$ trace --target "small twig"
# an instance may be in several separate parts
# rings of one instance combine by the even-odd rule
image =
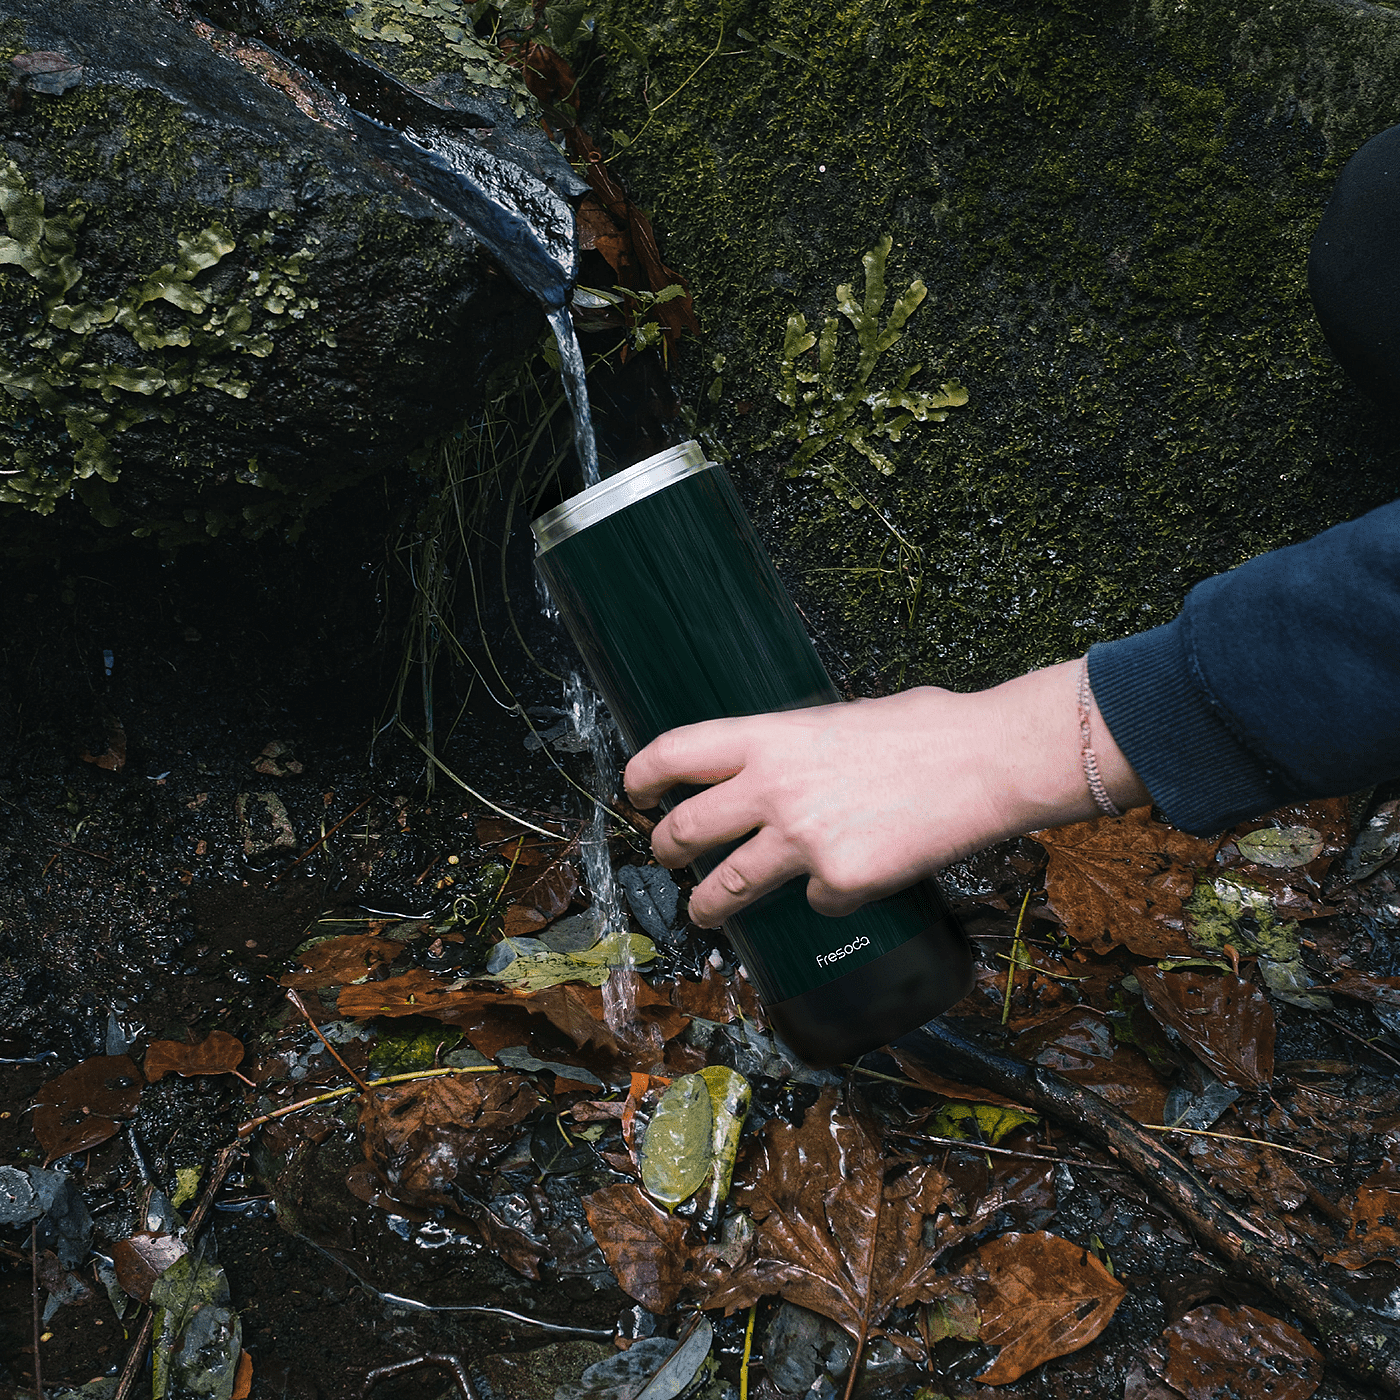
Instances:
[[[1351,1029],[1341,1022],[1316,1012],[1317,1018],[1352,1039],[1363,1045],[1377,1055],[1400,1068],[1400,1059],[1377,1046],[1373,1041]]]
[[[924,1090],[922,1086],[909,1079],[889,1075],[863,1067],[858,1064],[842,1064],[842,1068],[853,1074],[858,1074],[902,1087],[919,1090]]]
[[[479,1400],[478,1394],[472,1384],[461,1359],[454,1355],[442,1353],[431,1353],[399,1362],[389,1363],[367,1372],[361,1392],[362,1400],[380,1380],[428,1365],[440,1366],[451,1373],[464,1400]]]
[[[1080,1157],[1038,1154],[1002,1148],[969,1140],[963,1140],[911,1132],[893,1128],[886,1128],[886,1132],[892,1135],[945,1148],[962,1150],[975,1155],[992,1154],[1008,1158],[1046,1163],[1052,1165],[1063,1165],[1113,1173],[1121,1175],[1125,1173],[1123,1168],[1110,1164],[1099,1164]]]
[[[1020,946],[1021,933],[1031,893],[1029,888],[1025,893],[1014,930],[1008,965],[1006,986],[1001,1019],[1001,1024],[1005,1026],[1008,1022],[1014,990],[1015,977]]]
[[[1173,1133],[1182,1133],[1256,1145],[1287,1153],[1303,1156],[1329,1166],[1337,1166],[1332,1160],[1304,1150],[1250,1137],[1164,1124],[1141,1124],[1143,1130]]]
[[[750,1305],[745,1331],[744,1343],[741,1361],[740,1378],[740,1400],[747,1400],[748,1394],[749,1369],[756,1315],[757,1302]]]
[[[338,821],[284,870],[269,881],[269,885],[275,884],[300,865],[313,854],[344,825],[368,805],[373,797],[368,797]]]
[[[367,1084],[356,1072],[349,1067],[332,1044],[323,1034],[295,989],[288,989],[286,994],[288,999],[307,1022],[314,1033],[357,1087],[363,1092]]]
[[[34,1361],[33,1370],[37,1400],[44,1400],[41,1355],[41,1316],[39,1304],[39,1286],[37,1239],[37,1220],[31,1224],[30,1256],[32,1284],[32,1318]]]
[[[236,1131],[241,1139],[256,1128],[268,1122],[297,1111],[348,1096],[361,1091],[357,1086],[347,1086],[282,1107],[258,1116],[239,1125]],[[425,1070],[385,1077],[365,1082],[362,1087],[366,1090],[401,1082],[460,1074],[499,1072],[499,1067],[494,1065]]]
[[[59,841],[50,838],[50,843],[60,848],[60,850],[91,857],[110,864],[114,863],[113,858],[109,856],[72,845],[71,843]]]

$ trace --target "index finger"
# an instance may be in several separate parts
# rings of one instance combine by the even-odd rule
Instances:
[[[624,783],[630,800],[641,809],[655,806],[667,790],[680,783],[709,786],[734,776],[745,766],[747,748],[743,732],[744,720],[717,719],[680,727],[663,733],[633,756],[624,772]]]

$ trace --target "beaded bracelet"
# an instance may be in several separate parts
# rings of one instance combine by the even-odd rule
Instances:
[[[1092,700],[1087,660],[1085,656],[1079,680],[1078,701],[1081,743],[1081,755],[1084,772],[1089,791],[1101,812],[1110,816],[1117,817],[1123,814],[1109,796],[1099,773],[1097,759],[1091,746],[1090,707]]]

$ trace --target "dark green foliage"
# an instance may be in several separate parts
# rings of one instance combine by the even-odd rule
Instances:
[[[893,0],[844,4],[602,0],[598,44],[601,96],[584,121],[619,134],[616,163],[660,228],[669,260],[692,279],[708,343],[688,361],[690,400],[704,408],[780,563],[828,647],[828,661],[864,689],[904,682],[984,683],[1170,617],[1194,581],[1390,498],[1400,491],[1398,442],[1337,369],[1312,321],[1305,272],[1308,243],[1340,164],[1391,119],[1389,94],[1400,84],[1400,16],[1366,5],[1152,6]],[[785,326],[794,313],[816,326],[832,310],[835,284],[858,279],[862,255],[888,233],[890,285],[927,284],[928,296],[879,371],[892,384],[914,363],[913,390],[960,380],[971,400],[945,422],[905,429],[888,478],[867,465],[857,483],[875,508],[851,508],[815,470],[788,481],[794,451],[780,394]],[[716,354],[725,357],[716,409],[707,404]]]

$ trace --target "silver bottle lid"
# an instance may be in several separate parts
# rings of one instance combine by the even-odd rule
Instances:
[[[712,467],[698,442],[690,440],[645,459],[589,488],[548,511],[532,524],[538,555],[571,536],[689,476]]]

